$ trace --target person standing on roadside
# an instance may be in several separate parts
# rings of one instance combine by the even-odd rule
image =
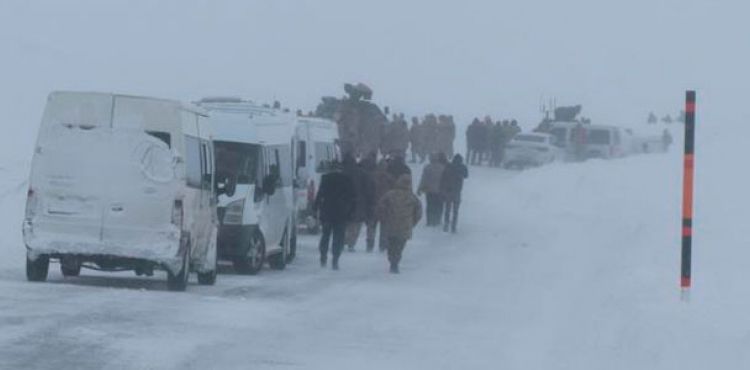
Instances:
[[[394,188],[386,193],[378,204],[377,213],[382,223],[381,229],[388,241],[388,257],[391,273],[399,273],[399,266],[406,243],[412,236],[413,228],[420,220],[422,216],[422,207],[420,202],[416,195],[412,192],[412,180],[410,175],[401,175],[396,182]]]
[[[319,246],[321,267],[325,267],[327,263],[329,245],[332,251],[332,269],[339,270],[339,259],[344,246],[347,225],[354,211],[356,193],[353,182],[350,177],[343,173],[341,163],[334,161],[331,165],[331,171],[322,176],[320,186],[314,203],[313,210],[318,216],[322,226],[322,232]]]
[[[441,162],[436,154],[431,154],[429,164],[423,168],[423,170],[417,192],[418,197],[425,193],[426,213],[426,223],[428,227],[439,226],[441,221],[442,211],[441,178],[445,169],[445,164]]]
[[[462,156],[458,154],[454,156],[453,161],[445,168],[441,181],[441,190],[445,204],[445,213],[443,230],[446,232],[456,233],[457,221],[464,180],[468,177],[468,168],[464,165]]]

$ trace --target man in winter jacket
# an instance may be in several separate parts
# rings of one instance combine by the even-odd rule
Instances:
[[[386,193],[378,204],[377,213],[382,223],[381,230],[388,240],[388,259],[390,263],[390,273],[399,273],[399,265],[406,242],[411,239],[413,227],[420,221],[422,214],[422,208],[419,200],[412,191],[412,180],[410,175],[402,175],[398,179],[394,188]]]
[[[463,163],[463,158],[458,154],[454,156],[452,163],[447,166],[443,173],[441,180],[441,190],[445,204],[444,231],[448,233],[449,227],[452,234],[456,232],[458,213],[461,200],[461,194],[464,180],[468,177],[468,169]]]
[[[361,166],[357,164],[354,158],[350,156],[345,156],[343,163],[343,171],[352,181],[355,191],[354,206],[354,210],[347,226],[345,240],[345,244],[352,253],[361,233],[362,224],[368,219],[368,215],[372,213],[372,208],[374,208],[374,185],[365,170]]]
[[[430,157],[430,163],[424,167],[418,188],[417,194],[420,196],[424,193],[426,202],[426,216],[427,226],[436,226],[440,225],[442,213],[443,203],[441,192],[441,179],[446,166],[439,161],[437,155],[433,154]]]
[[[388,171],[389,164],[389,160],[383,159],[376,165],[373,175],[373,177],[375,188],[375,194],[374,203],[376,207],[382,197],[393,188],[396,180]],[[377,212],[375,212],[371,227],[368,223],[368,252],[374,248],[374,241],[376,229],[379,223],[381,230],[379,240],[379,248],[380,252],[384,252],[387,248],[387,240],[382,230],[382,223],[377,214]]]
[[[322,233],[319,246],[321,267],[326,267],[329,246],[332,236],[332,268],[337,271],[339,258],[343,249],[347,224],[354,212],[356,194],[354,185],[350,177],[343,173],[340,163],[334,163],[332,171],[322,176],[320,186],[312,209],[319,214],[319,219],[322,225]]]

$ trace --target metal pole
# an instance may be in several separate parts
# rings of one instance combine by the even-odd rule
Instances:
[[[691,284],[692,246],[693,224],[693,201],[694,179],[694,155],[696,95],[695,91],[686,91],[685,122],[684,161],[683,186],[683,206],[682,229],[681,280],[681,287],[683,294],[683,298],[687,298]]]

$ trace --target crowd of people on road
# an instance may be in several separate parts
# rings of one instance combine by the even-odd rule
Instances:
[[[467,155],[467,163],[471,165],[481,165],[485,162],[492,167],[500,167],[504,159],[504,154],[508,144],[513,137],[522,131],[515,119],[511,120],[505,120],[493,122],[492,118],[488,116],[481,121],[476,117],[466,130]]]
[[[339,260],[345,248],[354,252],[361,234],[365,228],[366,252],[374,252],[376,245],[380,252],[387,252],[391,273],[398,273],[402,254],[407,242],[412,236],[412,229],[422,220],[423,208],[419,196],[425,194],[427,207],[427,227],[439,226],[443,217],[443,231],[456,233],[457,223],[464,179],[469,176],[461,155],[456,154],[450,163],[443,152],[430,155],[430,164],[424,167],[416,195],[413,189],[412,169],[407,165],[403,156],[385,156],[379,161],[374,153],[358,161],[351,153],[345,154],[341,162],[334,161],[327,173],[322,176],[320,186],[313,205],[314,210],[322,224],[322,232],[319,246],[321,267],[327,267],[330,250],[332,269],[339,270]],[[379,239],[375,240],[379,228]]]

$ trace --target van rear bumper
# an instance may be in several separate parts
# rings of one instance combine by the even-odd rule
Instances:
[[[89,262],[95,262],[103,257],[115,260],[119,258],[126,260],[140,260],[152,262],[176,273],[182,268],[182,261],[180,251],[180,234],[176,232],[154,232],[141,235],[137,238],[120,241],[102,241],[97,238],[49,232],[33,228],[25,221],[24,226],[24,238],[29,258],[33,260],[42,255],[56,256],[73,255],[85,260],[91,257]]]

